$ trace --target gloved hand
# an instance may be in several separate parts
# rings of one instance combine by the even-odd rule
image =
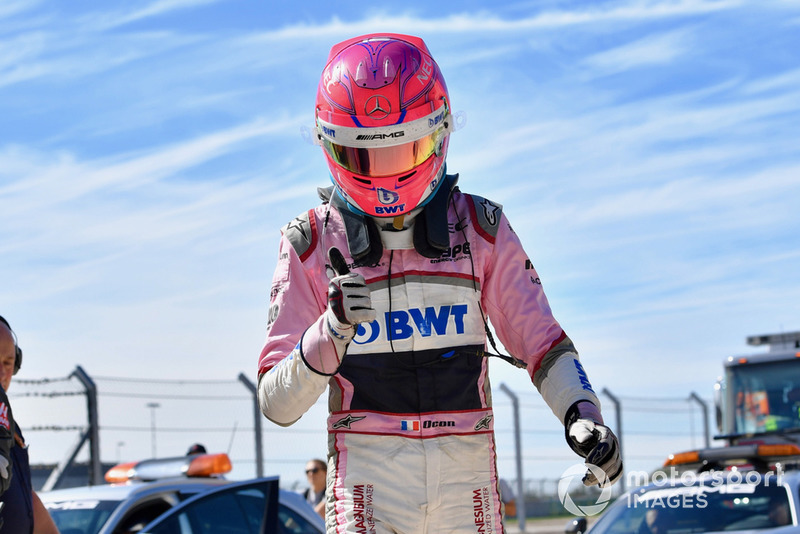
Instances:
[[[336,247],[332,247],[328,253],[330,265],[334,273],[334,277],[329,281],[328,298],[328,323],[333,335],[340,339],[345,336],[348,342],[355,334],[355,325],[364,322],[370,322],[376,319],[376,311],[372,308],[370,293],[364,278],[361,274],[351,273],[342,254]]]
[[[568,411],[565,420],[565,429],[567,442],[574,451],[585,459],[587,466],[592,465],[600,469],[605,475],[600,481],[590,468],[582,480],[585,486],[597,485],[604,487],[612,485],[623,475],[623,466],[620,454],[620,446],[617,438],[610,428],[604,425],[598,408],[589,401],[581,401],[572,405]]]

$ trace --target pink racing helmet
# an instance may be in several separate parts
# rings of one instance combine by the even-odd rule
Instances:
[[[371,34],[348,40],[334,46],[321,76],[316,99],[316,142],[322,146],[336,189],[352,210],[372,216],[389,217],[403,215],[424,204],[441,183],[449,138],[453,125],[445,80],[421,38],[399,34]]]

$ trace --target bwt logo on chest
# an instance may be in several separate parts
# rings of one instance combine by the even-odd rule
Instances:
[[[381,337],[394,340],[401,340],[410,338],[416,334],[426,338],[432,335],[464,334],[465,328],[464,319],[468,311],[468,307],[465,303],[456,305],[446,305],[438,307],[414,308],[406,310],[394,310],[384,313],[382,325],[380,319],[367,323],[359,324],[353,343],[364,344],[370,343]],[[390,334],[381,336],[382,330]]]

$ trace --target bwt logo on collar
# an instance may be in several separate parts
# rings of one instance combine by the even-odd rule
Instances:
[[[382,336],[382,332],[389,332],[392,340],[402,340],[410,338],[416,333],[423,337],[429,337],[433,335],[464,334],[465,330],[464,319],[468,311],[468,306],[464,304],[429,307],[424,309],[414,308],[407,310],[395,310],[385,313],[382,326],[378,320],[359,324],[353,342],[360,345],[370,343]]]

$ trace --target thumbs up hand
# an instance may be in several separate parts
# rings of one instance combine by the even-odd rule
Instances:
[[[351,273],[342,254],[336,247],[332,247],[328,253],[330,266],[334,273],[329,283],[328,296],[328,303],[329,319],[335,319],[336,324],[331,320],[331,325],[335,330],[340,331],[363,322],[370,322],[376,319],[376,312],[372,307],[370,293],[364,278],[361,274]]]
[[[334,273],[334,277],[330,280],[328,292],[328,307],[337,321],[343,326],[373,321],[376,317],[376,313],[371,304],[370,290],[366,285],[365,279],[361,274],[351,273],[342,254],[336,247],[332,247],[328,253],[330,265]]]

